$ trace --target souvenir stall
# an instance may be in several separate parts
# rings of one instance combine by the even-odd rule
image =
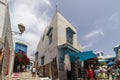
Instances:
[[[69,55],[71,67],[70,69],[72,70],[68,70],[67,75],[68,78],[74,77],[72,78],[74,79],[82,77],[84,77],[88,74],[84,73],[87,72],[84,70],[88,68],[88,66],[92,66],[90,67],[95,68],[95,65],[98,65],[98,61],[95,54],[94,55],[93,51],[80,52],[76,53],[77,52],[68,51],[67,54]]]

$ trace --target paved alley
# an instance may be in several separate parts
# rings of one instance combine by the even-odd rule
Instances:
[[[32,77],[31,71],[27,71],[27,72],[13,73],[12,78],[12,80],[40,80],[38,76],[36,74],[36,77]]]

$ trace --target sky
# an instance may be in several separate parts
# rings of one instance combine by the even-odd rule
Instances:
[[[17,26],[17,24],[22,23],[25,25],[26,29],[25,33],[21,36],[17,35],[15,37],[19,38],[31,44],[33,51],[35,51],[38,43],[43,32],[47,25],[49,25],[51,20],[55,13],[56,8],[56,4],[58,5],[58,9],[63,16],[74,26],[75,26],[78,32],[78,38],[79,44],[81,44],[83,51],[87,51],[91,50],[96,51],[100,51],[104,52],[105,56],[115,55],[115,53],[113,50],[113,49],[116,45],[120,44],[120,0],[8,0],[9,8],[10,12],[12,29],[17,31],[19,29],[15,26]]]

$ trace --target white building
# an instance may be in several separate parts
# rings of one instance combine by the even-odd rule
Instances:
[[[4,58],[3,58],[1,67],[2,67],[1,71],[0,72],[1,72],[0,79],[4,80],[6,77],[7,74],[9,77],[12,75],[12,65],[11,61],[12,61],[14,56],[13,49],[13,43],[11,30],[11,26],[10,19],[9,10],[7,5],[7,1],[5,0],[0,0],[0,48],[3,48],[4,49],[3,54],[4,54]]]
[[[19,38],[18,38],[14,37],[13,39],[14,47],[14,51],[16,47],[16,43],[17,43],[21,44],[26,45],[26,51],[25,51],[27,56],[30,56],[31,50],[31,45],[27,42],[21,39],[20,40],[21,35],[20,34]],[[24,51],[24,47],[20,46],[19,49],[22,49],[20,50]]]
[[[104,53],[101,51],[96,51],[98,52],[93,52],[96,54],[97,58],[102,59],[106,58],[104,57]]]
[[[118,46],[117,44],[114,48],[115,53],[116,57],[116,63],[120,65],[120,43]]]
[[[19,43],[21,46],[17,47],[20,49],[25,52],[25,53],[30,60],[30,66],[27,67],[28,70],[32,70],[31,69],[34,65],[35,60],[35,56],[34,56],[30,54],[34,54],[30,51],[33,50],[30,48],[32,48],[31,44],[23,40],[19,39],[21,37],[18,38],[14,37],[13,41],[14,39],[13,43],[14,41],[14,51],[16,47],[16,43]],[[24,44],[26,47],[26,51],[24,51],[24,47],[25,49]],[[22,45],[23,45],[24,46],[22,46]]]
[[[41,38],[37,47],[38,55],[38,61],[36,61],[39,67],[40,65],[40,68],[45,68],[41,71],[43,71],[43,75],[49,77],[53,80],[57,80],[55,79],[62,80],[67,80],[67,74],[65,70],[64,69],[64,58],[67,53],[67,51],[73,51],[78,52],[76,51],[81,51],[81,47],[78,42],[77,36],[77,32],[76,28],[61,15],[60,12],[56,12],[56,13],[53,18],[49,26],[47,27],[46,28]]]

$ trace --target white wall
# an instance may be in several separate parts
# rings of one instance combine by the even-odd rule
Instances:
[[[57,20],[57,27],[58,41],[58,45],[61,45],[67,43],[67,42],[66,38],[67,39],[66,35],[67,37],[66,32],[66,28],[69,27],[75,32],[74,36],[73,37],[73,47],[81,51],[81,46],[80,46],[77,38],[78,36],[77,35],[77,31],[75,27],[69,22],[68,23],[68,19],[67,21],[60,13],[57,13],[57,17],[58,15]]]
[[[39,55],[38,62],[39,67],[41,64],[41,57],[44,56],[45,56],[45,60],[44,64],[50,63],[53,58],[57,56],[58,56],[58,46],[63,44],[66,43],[67,43],[66,40],[66,28],[69,27],[76,33],[74,36],[74,42],[73,47],[79,50],[81,50],[81,47],[77,44],[79,44],[77,38],[77,33],[76,29],[71,25],[73,24],[70,24],[58,11],[54,16],[50,24],[50,26],[49,26],[45,29],[44,33],[39,42],[37,48],[38,53],[39,51],[38,57]],[[50,27],[54,28],[53,29],[52,38],[52,44],[49,45],[49,39],[47,35],[46,35]],[[42,39],[44,35],[44,40],[42,40]]]
[[[9,76],[12,74],[13,63],[12,65],[13,61],[12,63],[14,55],[13,52],[13,44],[12,33],[10,32],[11,30],[11,25],[9,11],[7,4],[7,1],[5,0],[0,0],[0,38],[1,40],[0,41],[4,44],[8,43],[7,44],[7,45],[3,47],[5,47],[4,51],[5,50],[3,62],[2,71],[2,75],[4,76],[6,71],[8,67],[8,63],[9,65],[9,74],[8,72]],[[8,55],[9,51],[10,49],[10,60],[8,57],[9,53]],[[6,41],[5,39],[6,36]]]
[[[1,36],[2,38],[2,34],[4,25],[5,13],[6,9],[5,0],[0,0],[0,38],[2,39]],[[2,40],[2,41],[3,41],[4,40]]]

